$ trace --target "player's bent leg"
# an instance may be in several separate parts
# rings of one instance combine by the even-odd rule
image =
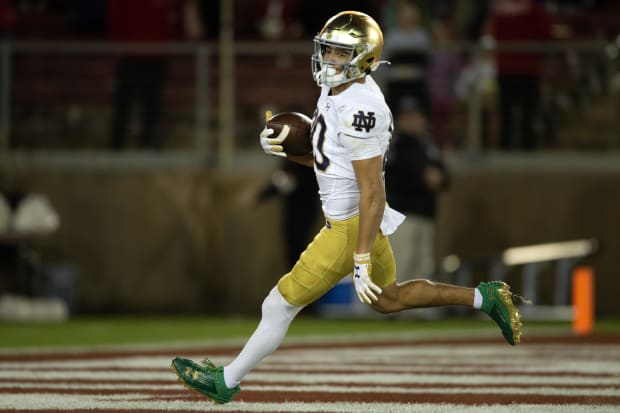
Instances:
[[[440,283],[436,283],[428,280],[413,280],[400,284],[394,282],[383,288],[383,292],[371,306],[375,310],[382,313],[390,313],[415,308],[452,305],[458,305],[473,306],[475,294],[475,289]],[[520,299],[525,300],[513,293],[508,285],[501,281],[481,282],[477,288],[482,298],[482,303],[480,309],[491,317],[500,328],[504,337],[509,344],[515,345],[520,342],[522,331],[521,315],[514,302]]]
[[[390,313],[409,309],[453,305],[462,305],[473,306],[474,289],[420,279],[421,280],[412,280],[401,283],[394,282],[383,288],[383,292],[377,301],[370,306],[377,311],[383,313]]]

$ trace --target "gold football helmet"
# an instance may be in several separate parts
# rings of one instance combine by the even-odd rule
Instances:
[[[330,18],[314,39],[314,52],[312,56],[312,68],[313,76],[319,86],[326,86],[333,87],[362,77],[374,71],[380,64],[385,62],[379,60],[383,46],[383,35],[379,26],[372,17],[358,11],[343,11]],[[344,64],[342,71],[338,72],[333,64],[323,61],[324,52],[327,47],[349,50],[350,54],[349,61]]]

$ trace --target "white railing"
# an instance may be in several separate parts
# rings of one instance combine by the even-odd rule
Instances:
[[[515,281],[520,282],[519,293],[532,303],[522,306],[521,311],[524,319],[531,320],[543,320],[572,321],[574,316],[574,307],[571,299],[573,270],[585,259],[596,253],[599,247],[597,239],[589,238],[513,247],[505,249],[497,256],[486,261],[488,273],[486,277],[491,280],[506,280],[509,275],[514,279],[513,270],[521,270]],[[472,264],[468,259],[451,254],[443,259],[440,267],[443,273],[452,274],[460,285],[471,285],[473,276]],[[553,292],[552,297],[541,298],[541,288],[542,284],[553,285]],[[543,270],[549,270],[553,266],[554,274],[552,282],[543,282],[545,277],[550,275]]]

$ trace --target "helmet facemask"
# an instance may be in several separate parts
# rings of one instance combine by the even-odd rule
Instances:
[[[329,41],[322,39],[317,36],[314,40],[314,53],[312,57],[312,66],[313,76],[319,86],[325,85],[331,87],[337,86],[355,79],[363,77],[366,73],[360,72],[358,64],[366,48],[365,45],[352,46],[344,44]],[[325,50],[329,47],[341,50],[346,50],[349,54],[349,58],[347,62],[337,64],[324,61]],[[342,66],[342,70],[338,71],[337,66]]]

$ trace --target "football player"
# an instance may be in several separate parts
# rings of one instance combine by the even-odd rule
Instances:
[[[403,215],[387,206],[383,175],[384,158],[392,135],[392,117],[383,95],[370,74],[383,62],[380,58],[383,45],[382,30],[370,16],[356,11],[344,11],[330,18],[314,40],[314,52],[312,58],[313,76],[321,90],[313,120],[311,133],[313,150],[308,156],[288,156],[289,160],[314,168],[326,223],[290,271],[282,277],[263,302],[261,322],[238,356],[229,365],[217,367],[207,359],[200,363],[178,357],[173,359],[172,367],[182,382],[219,403],[228,403],[240,389],[240,382],[263,358],[276,350],[284,338],[290,324],[300,310],[321,297],[345,276],[352,274],[355,289],[360,300],[379,312],[388,313],[414,308],[450,305],[463,305],[480,309],[490,315],[500,327],[506,340],[513,346],[520,341],[521,329],[520,315],[513,303],[513,295],[508,286],[498,281],[483,283],[474,289],[422,280],[412,280],[400,284],[396,282],[396,265],[388,237],[404,219]],[[266,128],[260,134],[261,145],[267,154],[282,156],[282,143],[286,136],[273,137],[273,130]]]

